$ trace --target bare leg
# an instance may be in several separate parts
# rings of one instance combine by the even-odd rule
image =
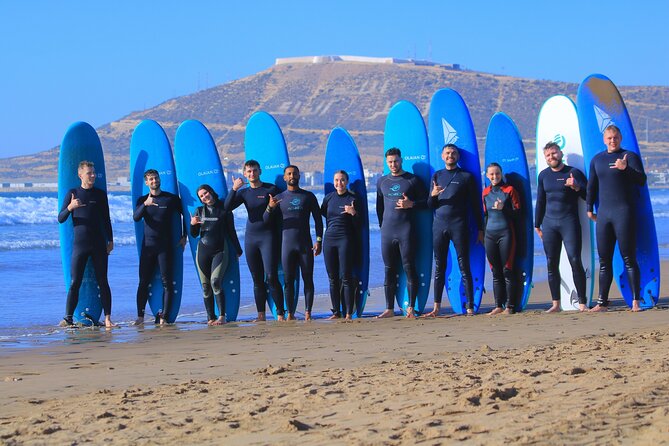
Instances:
[[[545,312],[548,313],[553,313],[560,312],[560,310],[559,301],[555,300],[552,301],[552,306]]]
[[[642,311],[641,307],[640,306],[639,300],[633,300],[633,303],[631,311],[634,312],[638,312]]]
[[[491,315],[496,315],[502,313],[504,310],[500,307],[496,307],[488,314]]]
[[[387,318],[394,317],[394,310],[390,309],[386,309],[386,310],[376,317],[377,318],[381,319],[382,318]]]
[[[306,321],[310,321],[312,319],[311,314],[311,312],[309,311],[305,311],[305,319]]]
[[[421,316],[426,318],[429,317],[436,317],[439,315],[441,308],[441,304],[436,302],[435,301],[434,306],[432,311]]]

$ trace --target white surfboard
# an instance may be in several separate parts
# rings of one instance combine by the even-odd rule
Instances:
[[[550,97],[543,105],[538,116],[536,146],[536,167],[537,175],[548,166],[543,155],[543,147],[549,142],[555,142],[561,149],[564,155],[563,163],[585,172],[584,159],[575,104],[569,97],[561,95]],[[584,200],[579,200],[579,218],[581,223],[582,243],[581,257],[586,276],[586,301],[591,304],[594,284],[593,278],[594,264],[594,245],[593,226],[587,216],[586,204]],[[561,279],[561,310],[578,310],[579,304],[571,267],[563,244],[559,267]]]

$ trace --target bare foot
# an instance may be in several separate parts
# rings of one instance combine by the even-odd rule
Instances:
[[[309,321],[312,320],[311,313],[310,311],[306,311],[305,314],[305,321]]]
[[[161,317],[160,320],[159,325],[163,326],[167,324],[167,323],[166,319],[165,319]]]
[[[508,307],[501,313],[505,314],[510,315],[508,314],[513,314],[512,310]]]
[[[329,318],[328,316],[328,320],[333,320],[342,318],[341,317],[341,316],[337,314],[332,314]]]
[[[588,310],[588,308],[586,304],[579,304],[579,312],[587,312]]]
[[[265,312],[258,312],[258,316],[257,317],[254,321],[255,322],[262,322],[266,321],[266,316]]]
[[[409,319],[415,319],[416,317],[413,307],[407,307],[406,318]]]
[[[133,321],[132,325],[139,326],[144,324],[144,317],[139,317],[134,321]]]
[[[498,307],[496,307],[488,314],[491,315],[496,315],[502,313],[504,310],[502,308]]]
[[[632,308],[631,311],[634,312],[638,312],[642,311],[641,307],[640,306],[639,300],[633,300]]]
[[[387,309],[382,312],[382,313],[375,317],[380,319],[383,318],[387,318],[394,317],[394,310],[390,309]]]
[[[435,306],[433,310],[431,312],[421,315],[421,318],[428,318],[432,317],[433,318],[439,316],[440,311],[440,307],[436,306]]]
[[[593,312],[604,312],[608,311],[608,307],[603,306],[599,304],[597,304],[597,305],[588,311]]]
[[[211,321],[211,325],[213,326],[217,326],[224,325],[226,322],[224,317],[222,316],[220,316],[217,320]]]
[[[118,326],[112,322],[110,316],[105,316],[105,328],[112,328]]]
[[[343,320],[348,321],[352,321],[352,315],[350,314],[346,314],[345,319]]]
[[[295,313],[289,313],[288,318],[287,316],[287,320],[292,321],[296,320],[296,318],[294,314]]]
[[[474,310],[470,308],[466,310],[466,315],[471,316],[475,314]]]
[[[285,316],[284,318],[283,314],[278,314],[277,317],[277,321],[285,321]]]
[[[555,313],[560,312],[560,310],[559,301],[553,301],[552,305],[547,311],[546,309],[546,313]]]

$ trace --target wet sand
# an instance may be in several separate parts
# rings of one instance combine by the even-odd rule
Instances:
[[[542,313],[549,306],[546,283],[536,285],[528,312],[509,316],[455,316],[432,319],[407,320],[401,317],[385,320],[362,319],[350,323],[324,321],[277,323],[237,323],[197,330],[182,330],[177,327],[122,328],[117,330],[73,333],[64,343],[26,350],[0,350],[0,441],[4,444],[63,444],[80,443],[151,444],[159,443],[236,444],[448,444],[463,440],[468,444],[669,444],[669,293],[665,282],[659,307],[635,315],[620,306],[605,314]],[[131,342],[119,342],[120,332],[137,331]]]

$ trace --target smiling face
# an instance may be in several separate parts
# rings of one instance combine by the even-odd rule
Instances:
[[[300,171],[295,167],[287,167],[284,173],[284,180],[288,186],[295,187],[299,186],[300,175]]]
[[[340,173],[336,173],[334,176],[333,183],[334,181],[334,186],[338,194],[341,195],[345,193],[348,184],[348,180],[344,174]]]
[[[459,151],[453,147],[445,146],[442,151],[441,157],[444,162],[447,169],[451,170],[456,167],[458,162],[460,158]]]
[[[159,175],[153,174],[147,174],[145,177],[145,183],[150,190],[153,191],[159,190],[161,185],[161,181]]]
[[[257,166],[253,165],[247,165],[244,170],[244,175],[251,184],[256,184],[260,182],[261,169]]]
[[[214,198],[208,190],[203,188],[203,189],[198,190],[197,194],[201,202],[206,205],[212,205],[216,202]]]
[[[622,136],[618,130],[609,128],[604,132],[603,139],[609,153],[619,151],[622,140]]]
[[[82,188],[89,189],[93,187],[96,179],[96,175],[95,168],[91,166],[84,166],[78,169],[78,176],[81,181]]]
[[[544,150],[544,155],[547,165],[554,169],[561,167],[562,163],[563,156],[563,152],[557,147],[552,146]]]
[[[392,175],[399,175],[402,170],[402,159],[400,156],[396,155],[388,155],[386,158],[386,162],[389,169]]]
[[[486,176],[493,186],[495,186],[502,182],[502,173],[501,169],[497,166],[491,166],[487,168],[486,172]]]

